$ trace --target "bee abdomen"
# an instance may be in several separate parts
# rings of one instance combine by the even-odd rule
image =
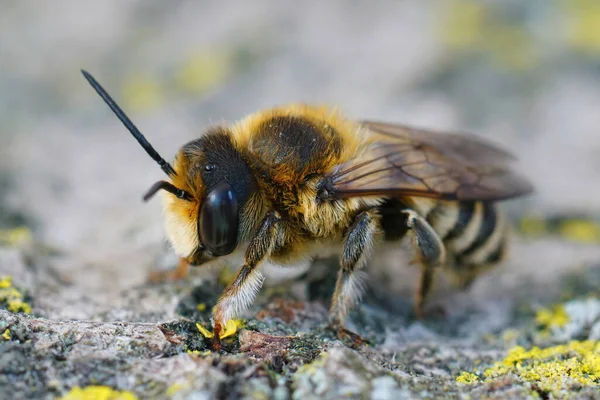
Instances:
[[[493,202],[462,202],[457,204],[457,209],[453,227],[442,237],[443,241],[450,253],[454,256],[456,263],[456,268],[482,266],[496,263],[501,260],[504,251],[506,239],[506,225],[504,216],[497,209]]]
[[[431,202],[418,199],[410,206],[400,202],[390,200],[380,207],[381,221],[387,240],[397,240],[403,237],[407,229],[402,210],[411,207],[418,211],[421,216],[425,218],[442,241],[446,249],[448,265],[458,273],[477,270],[497,263],[503,259],[506,247],[507,227],[504,216],[496,207],[493,202],[470,201],[466,202],[444,201]]]
[[[498,211],[494,203],[490,202],[479,202],[473,201],[469,202],[450,203],[440,202],[428,212],[427,219],[443,241],[449,254],[455,259],[455,268],[483,266],[496,263],[502,259],[506,244],[506,225],[504,215]]]

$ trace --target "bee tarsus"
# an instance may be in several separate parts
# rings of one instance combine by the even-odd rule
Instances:
[[[371,345],[372,343],[358,334],[347,329],[339,325],[330,325],[329,327],[337,336],[340,341],[349,347],[357,349],[365,345]]]
[[[407,227],[412,234],[413,238],[413,244],[417,254],[417,259],[421,266],[421,273],[417,290],[415,294],[414,311],[416,316],[420,318],[423,317],[423,309],[424,303],[432,285],[434,272],[434,268],[441,266],[445,262],[446,252],[443,244],[437,233],[426,220],[413,210],[407,209],[402,212],[407,216],[406,221]]]
[[[212,351],[219,352],[222,348],[220,336],[222,332],[222,326],[219,322],[215,322],[213,332]]]
[[[260,227],[251,241],[245,253],[245,264],[239,271],[236,277],[224,291],[214,308],[213,312],[215,320],[223,326],[229,319],[231,319],[250,305],[261,287],[264,279],[262,275],[256,268],[261,261],[267,257],[272,250],[275,244],[277,223],[281,218],[277,212],[274,211],[267,214],[264,218]]]
[[[329,313],[330,325],[341,327],[351,307],[359,302],[362,295],[364,283],[359,271],[364,265],[370,254],[377,229],[377,216],[375,210],[366,210],[357,215],[354,222],[346,236],[340,260],[340,267]]]

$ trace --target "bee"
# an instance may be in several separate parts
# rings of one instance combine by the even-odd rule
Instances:
[[[386,242],[398,243],[407,236],[411,239],[421,271],[414,304],[415,313],[421,316],[436,270],[443,267],[454,276],[459,287],[466,288],[480,272],[500,263],[506,257],[508,225],[495,202],[531,193],[533,188],[527,180],[510,170],[511,154],[470,134],[438,132],[382,122],[349,120],[335,109],[298,104],[277,107],[252,114],[229,126],[215,126],[180,148],[172,165],[164,160],[94,78],[83,70],[85,77],[152,159],[156,161],[169,178],[153,185],[145,196],[144,201],[162,191],[166,235],[177,255],[191,265],[202,265],[212,260],[238,257],[244,261],[236,276],[223,292],[213,310],[214,347],[219,348],[219,337],[226,323],[251,305],[263,282],[259,266],[265,261],[282,266],[296,265],[333,248],[340,253],[340,265],[329,313],[329,325],[343,339],[361,339],[344,328],[344,321],[352,307],[359,303],[362,291],[361,272],[374,248]]]

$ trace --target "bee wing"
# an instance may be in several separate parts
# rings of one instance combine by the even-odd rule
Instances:
[[[515,159],[512,155],[472,135],[453,133],[446,133],[417,129],[408,126],[366,121],[360,124],[369,131],[369,138],[364,152],[357,158],[336,168],[334,173],[328,176],[332,195],[339,198],[374,195],[395,196],[414,196],[440,198],[451,200],[501,200],[529,193],[533,190],[528,181],[509,170],[509,163]]]

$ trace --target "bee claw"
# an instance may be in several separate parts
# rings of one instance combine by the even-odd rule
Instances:
[[[215,352],[217,352],[221,350],[222,348],[221,341],[219,337],[218,336],[214,336],[212,346],[212,350]]]
[[[335,331],[339,340],[349,347],[355,349],[359,348],[365,345],[372,345],[369,341],[361,336],[341,326],[331,325],[329,328],[334,331]]]
[[[213,331],[214,336],[213,337],[212,350],[216,352],[221,350],[222,348],[220,336],[221,334],[221,324],[216,322]]]

